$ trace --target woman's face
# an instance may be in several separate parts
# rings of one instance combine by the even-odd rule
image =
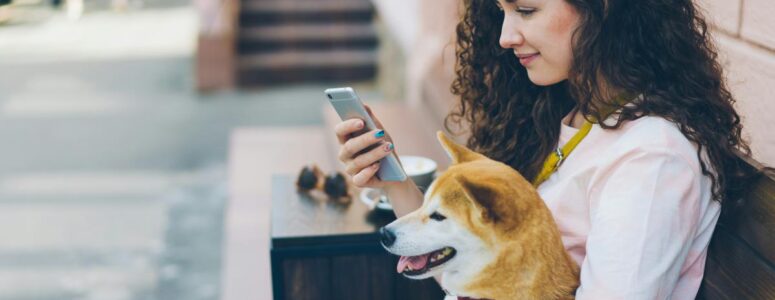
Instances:
[[[500,45],[505,49],[511,49],[520,62],[527,70],[529,78],[534,84],[544,86],[551,85],[567,79],[572,62],[572,56],[571,37],[579,22],[579,16],[575,9],[563,0],[496,0],[504,12],[503,26],[500,38]]]

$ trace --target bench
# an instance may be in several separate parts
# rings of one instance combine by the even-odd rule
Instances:
[[[775,174],[762,174],[757,178],[744,198],[744,202],[739,206],[728,204],[722,205],[722,213],[710,243],[704,277],[697,299],[707,300],[724,299],[775,299]],[[761,165],[751,159],[742,158],[751,168],[764,169]]]
[[[323,145],[329,132],[318,126],[301,126],[303,127],[249,128],[237,128],[231,134],[228,158],[229,166],[229,203],[227,207],[225,229],[221,300],[254,299],[259,300],[272,299],[272,291],[269,243],[270,227],[271,181],[273,175],[279,173],[294,174],[305,164],[315,162],[324,170],[331,170],[335,163],[333,156]]]

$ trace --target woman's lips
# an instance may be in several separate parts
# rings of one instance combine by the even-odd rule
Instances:
[[[540,54],[541,53],[535,53],[533,54],[517,54],[518,59],[519,57],[519,62],[524,66],[526,66],[531,62],[537,58]]]

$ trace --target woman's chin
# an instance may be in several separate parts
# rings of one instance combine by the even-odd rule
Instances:
[[[549,74],[545,72],[541,72],[537,70],[532,70],[528,69],[527,74],[528,72],[528,77],[533,84],[540,86],[550,86],[565,80],[568,76],[562,77],[564,76],[557,76],[557,74]]]

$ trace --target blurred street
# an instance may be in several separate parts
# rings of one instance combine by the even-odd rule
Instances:
[[[295,86],[251,92],[228,92],[202,96],[194,92],[192,75],[197,19],[191,4],[175,0],[165,0],[139,4],[130,1],[130,9],[123,12],[110,11],[108,3],[90,3],[80,21],[70,21],[62,11],[53,11],[44,3],[25,3],[14,8],[15,19],[0,27],[0,141],[0,259],[0,299],[219,299],[224,207],[227,203],[225,163],[230,129],[241,126],[321,125],[322,85]]]

